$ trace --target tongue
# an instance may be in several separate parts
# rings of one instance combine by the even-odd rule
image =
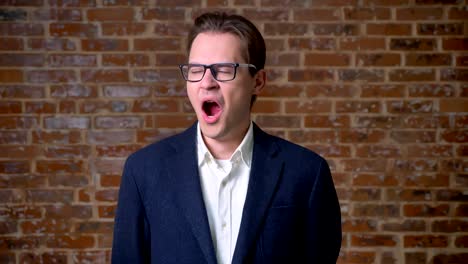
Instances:
[[[218,113],[219,113],[221,109],[219,105],[215,102],[205,102],[203,106],[203,108],[207,116],[214,116]]]

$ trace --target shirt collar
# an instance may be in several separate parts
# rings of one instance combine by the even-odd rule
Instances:
[[[253,149],[253,139],[254,141],[253,132],[253,126],[251,121],[247,132],[240,144],[233,153],[230,158],[231,161],[235,156],[240,154],[240,156],[245,165],[250,168],[251,164]],[[200,127],[198,122],[197,127],[197,144],[198,162],[198,166],[202,165],[207,159],[214,161],[214,158],[208,149],[202,137]]]

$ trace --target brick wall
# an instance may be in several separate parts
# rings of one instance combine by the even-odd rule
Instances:
[[[312,149],[326,157],[332,168],[342,207],[344,238],[339,263],[460,263],[468,258],[468,71],[468,1],[458,0],[157,0],[0,0],[0,263],[60,263],[109,263],[114,214],[122,164],[128,154],[149,143],[180,131],[195,121],[176,65],[186,60],[184,52],[186,31],[195,16],[205,10],[216,8],[240,13],[254,20],[267,39],[268,86],[255,105],[254,121],[269,131]]]

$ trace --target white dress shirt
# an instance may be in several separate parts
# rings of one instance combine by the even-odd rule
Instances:
[[[250,173],[253,148],[253,127],[251,121],[248,131],[241,143],[228,160],[218,160],[213,157],[206,146],[201,134],[199,124],[197,135],[197,145],[198,165],[202,191],[210,227],[211,234],[216,253],[217,260],[219,264],[231,264],[240,226],[247,191]]]

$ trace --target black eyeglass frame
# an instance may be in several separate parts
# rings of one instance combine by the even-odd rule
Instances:
[[[198,82],[202,80],[205,74],[207,69],[210,69],[210,71],[212,75],[215,80],[221,82],[225,82],[234,80],[237,74],[237,68],[240,67],[247,67],[257,69],[255,65],[251,64],[241,63],[216,63],[208,65],[204,64],[194,64],[188,63],[186,64],[180,64],[179,67],[182,75],[185,80],[189,82]],[[196,66],[201,67],[201,65],[204,69],[200,79],[198,80],[188,80],[184,73],[184,69],[183,68],[189,66]],[[233,77],[232,79],[224,80],[218,80],[217,77],[217,73],[214,67],[218,67],[220,66],[229,66],[234,67],[234,72]]]

